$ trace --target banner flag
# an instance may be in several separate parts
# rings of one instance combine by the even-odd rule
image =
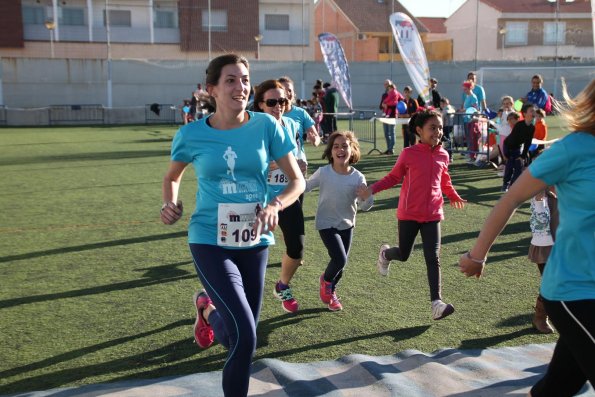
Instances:
[[[399,12],[391,14],[389,19],[393,34],[401,56],[414,86],[418,92],[424,99],[427,104],[431,99],[429,82],[430,76],[429,69],[422,41],[417,29],[410,17],[403,13]]]
[[[325,63],[335,85],[351,112],[352,109],[352,97],[350,76],[348,66],[342,46],[336,36],[330,33],[321,33],[318,37]]]

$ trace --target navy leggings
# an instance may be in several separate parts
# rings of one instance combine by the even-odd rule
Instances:
[[[216,339],[230,351],[224,366],[222,384],[225,397],[246,396],[248,392],[251,364],[256,347],[256,329],[262,304],[265,272],[268,259],[268,247],[260,247],[232,250],[212,245],[198,244],[189,244],[198,276],[217,310],[212,311],[208,319],[213,329]]]
[[[441,235],[440,221],[436,221],[424,223],[408,220],[398,220],[398,246],[389,248],[385,252],[386,259],[393,260],[406,261],[409,257],[412,251],[417,234],[421,233],[423,249],[427,270],[427,276],[430,289],[430,295],[431,301],[441,299],[441,270],[439,258]]]
[[[328,282],[332,282],[333,291],[342,276],[343,270],[347,264],[348,257],[353,235],[353,227],[343,230],[339,230],[335,228],[331,228],[319,230],[319,233],[324,244],[327,249],[330,259],[323,276],[324,280]]]

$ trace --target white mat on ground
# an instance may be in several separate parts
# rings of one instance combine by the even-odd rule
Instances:
[[[525,396],[530,388],[544,374],[553,350],[553,344],[533,344],[524,346],[477,350],[444,349],[430,354],[409,350],[395,355],[376,357],[361,355],[349,355],[338,360],[303,364],[293,364],[274,359],[264,359],[254,363],[249,396],[284,397],[365,397],[403,396],[412,397],[448,396],[457,397]],[[50,396],[55,397],[165,397],[184,396],[221,397],[221,371],[191,375],[150,380],[142,380],[21,394],[17,396],[38,397]],[[588,385],[581,390],[580,396],[595,396],[595,391]]]

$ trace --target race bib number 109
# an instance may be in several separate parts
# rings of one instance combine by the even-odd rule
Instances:
[[[256,245],[260,242],[260,234],[256,232],[253,228],[256,219],[256,215],[263,207],[258,203],[222,203],[218,205],[218,229],[217,242],[219,246],[230,247],[248,247]]]

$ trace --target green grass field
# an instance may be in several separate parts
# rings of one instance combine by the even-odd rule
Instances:
[[[169,160],[170,141],[177,129],[173,126],[126,126],[112,127],[0,128],[0,202],[2,206],[0,231],[0,394],[137,378],[149,378],[221,370],[227,353],[219,344],[203,352],[193,342],[194,309],[191,295],[199,287],[186,242],[187,220],[193,206],[196,185],[192,169],[186,173],[180,194],[187,210],[184,220],[173,226],[163,226],[158,217],[161,200],[161,181]],[[351,353],[386,355],[412,348],[427,352],[442,348],[479,348],[553,342],[557,337],[535,334],[530,322],[539,280],[537,268],[526,259],[530,238],[528,205],[524,205],[513,218],[490,255],[484,279],[466,279],[457,268],[458,256],[470,247],[491,207],[499,198],[501,181],[493,170],[469,168],[457,154],[450,170],[456,189],[469,203],[463,211],[445,207],[446,220],[442,224],[443,296],[456,307],[456,314],[440,322],[431,320],[426,271],[419,238],[409,262],[393,264],[388,278],[379,277],[374,266],[380,243],[397,241],[395,213],[399,188],[379,193],[373,210],[358,215],[350,261],[338,290],[344,306],[344,311],[332,314],[318,299],[318,278],[327,263],[327,253],[314,227],[317,193],[306,195],[306,264],[297,272],[292,284],[302,310],[296,315],[285,314],[271,292],[279,273],[282,244],[271,248],[263,311],[258,330],[259,344],[255,359],[274,358],[294,363],[335,359]],[[394,164],[395,156],[366,155],[372,146],[362,143],[363,160],[356,166],[371,182],[380,179]],[[323,148],[307,147],[311,172],[325,163],[320,159]],[[556,119],[549,118],[550,136],[561,136]],[[377,145],[384,150],[383,139]]]

